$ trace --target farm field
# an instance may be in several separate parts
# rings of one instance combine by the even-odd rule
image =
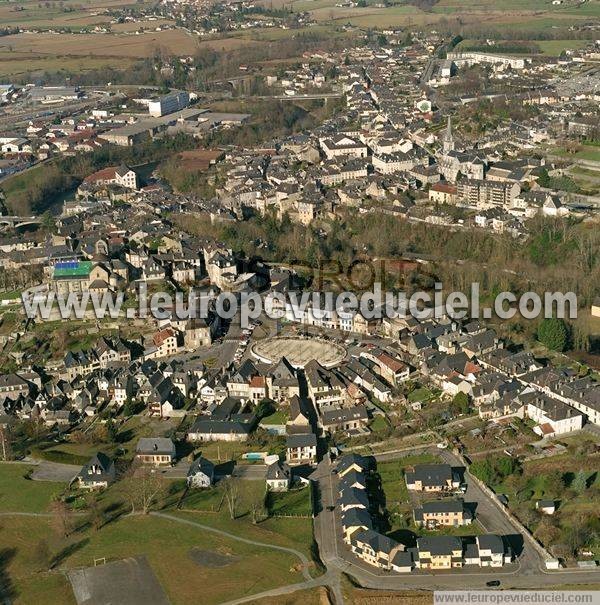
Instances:
[[[110,15],[105,14],[105,11],[114,8],[123,8],[127,6],[139,6],[145,4],[144,2],[122,2],[118,0],[89,0],[84,4],[76,0],[64,0],[60,3],[40,3],[36,0],[25,0],[17,4],[3,0],[0,3],[0,22],[3,26],[18,27],[37,27],[50,28],[67,27],[76,29],[86,26],[108,23],[111,19]]]
[[[140,35],[114,34],[52,34],[48,33],[30,34],[19,34],[7,36],[0,39],[0,51],[30,52],[41,55],[62,56],[92,56],[136,58],[142,58],[151,55],[157,47],[162,47],[175,54],[184,55],[193,54],[198,46],[197,40],[180,30],[168,30],[160,32],[145,33]]]
[[[578,7],[573,3],[568,3],[561,6],[552,6],[547,0],[534,0],[525,4],[519,0],[501,0],[497,2],[490,0],[469,0],[465,2],[458,0],[441,0],[429,11],[424,11],[404,1],[394,3],[388,8],[374,8],[375,2],[367,2],[367,7],[337,7],[335,0],[297,0],[291,3],[295,11],[308,11],[314,19],[320,22],[338,21],[364,27],[395,27],[434,24],[444,20],[460,19],[460,25],[493,26],[497,24],[510,23],[527,30],[542,30],[553,25],[567,27],[578,20],[600,15],[600,1],[591,0],[584,5]],[[283,0],[276,0],[272,3],[262,0],[262,4],[278,8],[291,5]]]
[[[83,72],[94,69],[100,69],[114,66],[114,59],[105,57],[79,56],[57,56],[26,52],[12,52],[0,49],[0,78],[6,78],[33,72],[52,72],[62,69],[73,72]],[[120,66],[125,69],[131,65],[133,59],[120,59]]]

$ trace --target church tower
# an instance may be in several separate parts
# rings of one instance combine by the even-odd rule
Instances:
[[[446,132],[443,138],[443,150],[444,154],[447,154],[455,149],[455,145],[454,140],[452,133],[451,117],[448,117],[447,127]]]

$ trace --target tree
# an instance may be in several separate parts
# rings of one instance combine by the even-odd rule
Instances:
[[[273,401],[269,399],[262,399],[257,405],[255,411],[255,415],[257,418],[259,420],[274,413],[276,409],[276,407]]]
[[[578,494],[580,494],[586,490],[587,486],[587,473],[584,471],[578,471],[573,480],[570,487]]]
[[[134,463],[130,468],[126,478],[123,482],[125,490],[125,495],[131,506],[132,513],[140,512],[144,514],[148,514],[153,506],[159,502],[161,498],[166,492],[166,483],[164,477],[152,469],[146,468]]]
[[[569,335],[567,326],[564,320],[556,318],[545,318],[540,324],[538,328],[538,340],[548,348],[554,351],[562,352],[566,350],[568,343],[568,337]]]
[[[41,218],[41,225],[43,229],[50,233],[55,231],[56,227],[55,217],[49,211],[45,211]]]
[[[454,397],[452,401],[451,408],[454,413],[459,414],[467,414],[469,410],[469,399],[467,394],[463,392],[458,392]]]
[[[221,482],[224,491],[224,495],[231,519],[234,520],[236,517],[239,500],[239,481],[237,478],[229,476]]]
[[[12,459],[12,452],[10,431],[8,427],[4,427],[0,426],[0,459],[4,461],[8,461]]]
[[[38,572],[47,571],[51,566],[53,557],[48,543],[46,539],[40,539],[36,544],[32,552],[34,565],[35,565]]]
[[[118,430],[115,424],[111,418],[106,423],[106,428],[107,438],[109,442],[116,442],[118,437]]]
[[[546,474],[544,480],[544,489],[545,493],[551,497],[557,497],[561,495],[565,487],[564,479],[563,474],[559,471],[551,471]]]
[[[94,494],[90,494],[86,500],[87,508],[89,512],[89,521],[92,528],[97,532],[103,525],[105,520],[104,517],[104,513],[97,500]]]
[[[256,524],[265,517],[266,510],[265,503],[265,497],[262,492],[252,499],[250,506],[250,511],[253,524]]]
[[[73,529],[73,521],[72,512],[64,501],[60,499],[57,499],[52,502],[50,507],[52,515],[52,523],[55,533],[61,538],[67,538]]]

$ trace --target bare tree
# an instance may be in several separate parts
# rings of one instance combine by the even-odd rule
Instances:
[[[44,539],[40,539],[37,543],[32,553],[33,557],[33,561],[38,571],[47,571],[51,566],[53,557],[48,542]]]
[[[65,502],[63,500],[57,499],[51,503],[52,521],[52,525],[57,535],[61,538],[67,538],[73,529],[73,521],[72,512]]]
[[[236,518],[237,507],[239,502],[239,480],[233,477],[228,477],[222,481],[222,485],[230,516],[232,520]]]
[[[12,459],[12,451],[10,433],[8,427],[0,427],[0,456],[3,461],[8,461]]]
[[[152,507],[160,501],[161,497],[166,491],[166,482],[164,478],[153,469],[133,465],[124,481],[125,491],[126,497],[131,505],[132,513],[139,512],[146,514],[150,511]]]
[[[95,531],[98,531],[103,525],[105,520],[104,516],[104,512],[100,506],[96,498],[95,494],[92,493],[87,497],[86,502],[87,508],[89,512],[89,520],[90,524]]]
[[[253,525],[257,523],[265,518],[266,514],[265,498],[265,494],[259,493],[253,500],[250,505],[250,511]]]

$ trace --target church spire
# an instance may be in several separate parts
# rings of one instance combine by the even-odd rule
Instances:
[[[443,152],[447,153],[454,150],[454,140],[452,132],[452,127],[451,118],[449,115],[448,118],[446,132],[443,139]]]

